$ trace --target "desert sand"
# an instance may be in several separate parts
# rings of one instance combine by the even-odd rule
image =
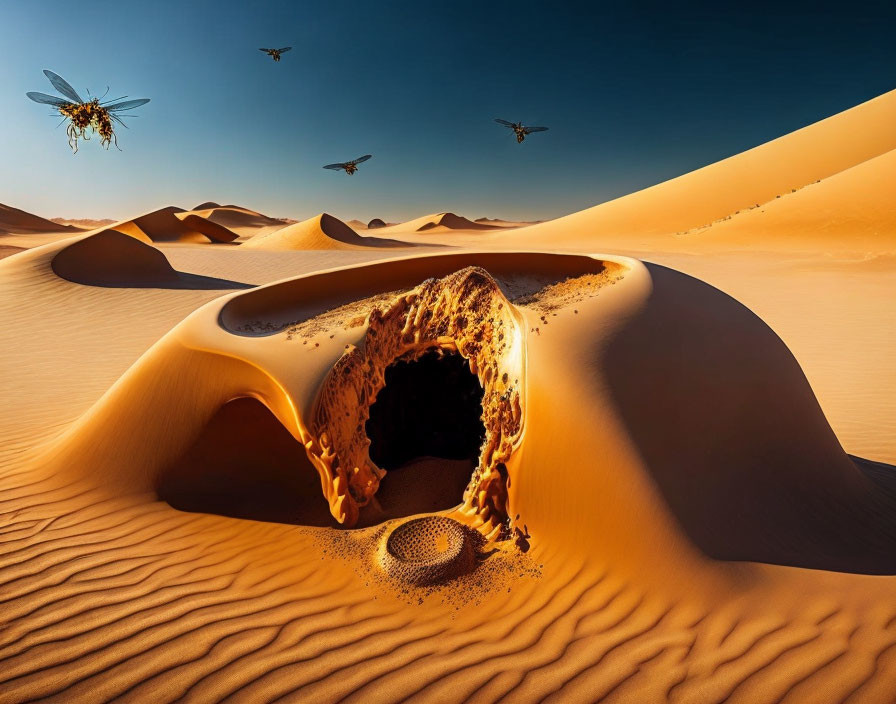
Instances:
[[[244,207],[207,202],[190,211],[169,207],[85,233],[9,228],[0,246],[16,250],[0,261],[4,404],[0,404],[0,701],[350,701],[891,702],[896,686],[896,269],[895,201],[896,91],[756,148],[629,196],[545,223],[481,222],[444,212],[360,234],[327,213],[286,227]]]

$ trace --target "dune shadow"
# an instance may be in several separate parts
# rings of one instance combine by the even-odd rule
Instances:
[[[751,311],[726,294],[688,275],[647,263],[654,287],[643,309],[612,339],[601,360],[619,415],[662,497],[690,539],[707,555],[718,559],[755,561],[839,571],[878,574],[896,574],[896,483],[878,465],[859,471],[840,446],[795,358],[777,335]]]
[[[252,284],[178,271],[174,269],[163,253],[154,247],[126,234],[113,230],[106,230],[75,242],[58,252],[52,260],[51,267],[57,276],[73,283],[104,288],[135,288],[202,290],[233,290],[254,288]]]

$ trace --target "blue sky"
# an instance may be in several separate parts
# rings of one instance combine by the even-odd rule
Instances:
[[[743,150],[896,88],[896,3],[841,3],[829,11],[823,3],[749,3],[739,10],[692,2],[685,10],[673,3],[417,2],[262,1],[258,2],[0,1],[0,105],[5,124],[0,134],[0,202],[48,217],[128,217],[169,204],[188,208],[206,200],[238,203],[275,216],[306,217],[322,211],[346,218],[398,220],[447,209],[472,217],[551,218],[645,187]],[[152,98],[119,134],[122,151],[104,151],[94,139],[73,156],[48,109],[24,98],[25,91],[54,92],[41,71],[46,67],[64,76],[77,90]],[[491,121],[497,117],[551,127],[518,146],[510,132]],[[352,177],[320,167],[367,153],[375,155]],[[293,46],[278,65],[257,50],[258,46]]]

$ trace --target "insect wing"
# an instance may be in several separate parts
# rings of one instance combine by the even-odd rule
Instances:
[[[549,129],[546,127],[538,126],[536,127],[527,127],[525,128],[527,133],[539,132],[543,131],[547,131]]]
[[[44,70],[44,73],[50,81],[54,88],[69,99],[79,104],[84,102],[71,85],[57,74],[48,70]]]
[[[345,168],[346,164],[344,163],[336,163],[332,164],[326,165],[322,168],[327,169],[340,170]]]
[[[511,122],[501,119],[495,119],[495,122],[511,128],[514,126]]]
[[[111,105],[105,107],[107,111],[112,112],[132,109],[148,103],[151,99],[134,99]]]
[[[370,159],[373,156],[368,154],[363,156],[356,159],[349,163],[358,164],[362,163]]]
[[[269,53],[273,50],[266,48],[260,48],[259,50],[263,52]]]
[[[286,47],[276,50],[280,53],[284,53],[290,50],[291,50],[292,47]]]
[[[59,107],[67,106],[70,103],[57,97],[38,92],[27,92],[25,96],[38,103],[47,104]]]

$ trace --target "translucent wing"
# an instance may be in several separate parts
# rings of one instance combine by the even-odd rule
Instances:
[[[71,85],[58,75],[53,72],[48,70],[44,70],[44,73],[50,81],[54,88],[69,99],[79,104],[84,102]]]
[[[27,92],[26,96],[32,100],[39,103],[52,105],[57,107],[61,107],[70,104],[69,102],[53,96],[38,92]]]
[[[327,169],[340,170],[345,168],[346,164],[344,163],[336,163],[332,164],[326,165],[322,168]]]
[[[148,103],[151,99],[134,99],[111,105],[106,106],[106,109],[110,112],[112,112],[132,109]]]
[[[266,48],[260,48],[259,50],[263,52],[265,52],[267,53],[273,50]]]
[[[539,126],[535,127],[527,127],[525,128],[527,133],[530,133],[544,131],[546,131],[550,128]]]
[[[370,159],[373,156],[368,154],[358,158],[349,163],[353,163],[356,164],[362,163]]]
[[[292,47],[286,47],[276,50],[281,53],[287,52],[287,51],[291,50]]]
[[[510,122],[502,119],[495,119],[495,123],[496,122],[505,126],[509,127],[513,127],[513,123]]]

